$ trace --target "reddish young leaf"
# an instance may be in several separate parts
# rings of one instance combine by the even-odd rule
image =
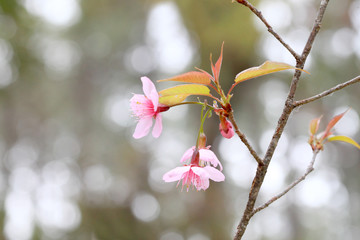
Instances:
[[[171,78],[160,80],[157,81],[157,82],[174,81],[191,83],[195,83],[200,84],[209,85],[211,81],[211,75],[207,74],[203,72],[193,71],[178,75]]]
[[[214,79],[212,75],[206,71],[202,69],[196,67],[194,68],[201,72],[205,74],[205,75],[209,77],[209,79],[214,80]]]
[[[322,139],[326,139],[330,134],[331,136],[331,130],[335,125],[344,115],[349,109],[346,110],[346,111],[338,115],[337,115],[331,119],[326,128],[323,136]]]
[[[211,64],[214,77],[216,82],[220,81],[219,80],[220,73],[223,57],[223,51],[224,41],[222,44],[221,51],[220,55],[217,61],[214,66],[212,62],[212,58],[209,60],[211,60]]]
[[[215,67],[212,60],[212,54],[210,54],[210,61],[211,65],[212,73],[214,77],[214,81],[216,82],[217,80],[216,76],[216,72]]]

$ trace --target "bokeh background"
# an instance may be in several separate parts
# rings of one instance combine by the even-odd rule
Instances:
[[[154,140],[151,135],[139,140],[131,138],[137,121],[129,112],[129,100],[133,93],[142,93],[140,77],[146,75],[154,81],[192,70],[196,66],[209,71],[209,54],[216,59],[220,52],[221,42],[225,42],[221,82],[225,89],[230,86],[236,74],[245,68],[259,65],[267,59],[295,64],[294,59],[267,31],[263,25],[245,8],[228,0],[165,1],[149,0],[0,0],[0,239],[19,240],[55,240],[59,239],[100,240],[132,240],[136,239],[191,240],[232,239],[241,216],[256,167],[247,150],[237,137],[230,140],[222,138],[218,131],[218,120],[215,115],[205,123],[205,131],[213,150],[224,165],[225,182],[211,184],[207,192],[183,191],[173,183],[163,183],[162,174],[177,166],[184,151],[195,144],[200,118],[200,106],[180,106],[163,113],[164,130],[160,138]],[[349,145],[329,142],[318,157],[314,172],[302,183],[276,203],[252,218],[244,239],[357,239],[360,234],[360,151]],[[360,88],[358,84],[302,107],[292,114],[270,167],[258,201],[262,203],[283,189],[298,176],[302,175],[311,159],[311,150],[307,143],[309,121],[323,114],[322,128],[336,113],[352,108],[336,126],[336,133],[352,137],[359,142]],[[360,0],[330,1],[320,33],[305,67],[312,75],[302,75],[296,98],[300,99],[311,96],[358,75],[360,71]],[[238,124],[259,154],[263,156],[284,103],[292,72],[287,71],[245,82],[237,86],[232,102]],[[315,0],[261,0],[253,2],[263,13],[270,23],[296,51],[300,52],[310,31],[319,1]],[[173,82],[157,84],[157,90],[172,86]]]

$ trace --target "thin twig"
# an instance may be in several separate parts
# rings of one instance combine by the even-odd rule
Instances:
[[[298,54],[286,43],[285,42],[278,33],[275,32],[272,27],[263,16],[261,12],[262,11],[257,10],[252,4],[245,0],[237,0],[237,2],[247,7],[264,23],[267,28],[268,32],[270,32],[286,49],[292,54],[294,58],[298,61],[300,60],[300,55]]]
[[[331,0],[322,0],[320,4],[319,10],[316,17],[312,30],[309,36],[306,44],[302,53],[300,61],[297,62],[296,67],[299,68],[303,69],[304,66],[307,58],[311,50],[316,37],[321,27],[321,23],[328,3]],[[292,82],[289,94],[292,98],[291,99],[292,102],[295,95],[295,92],[297,87],[297,83],[299,80],[302,72],[298,70],[296,70],[295,75]]]
[[[346,87],[355,83],[360,82],[360,76],[358,76],[354,78],[343,83],[337,85],[321,93],[308,98],[302,100],[296,101],[293,103],[294,107],[297,107],[314,101],[324,97],[333,93]]]
[[[305,173],[298,179],[291,184],[283,191],[277,195],[272,198],[268,201],[262,205],[253,210],[252,214],[250,215],[252,216],[258,212],[264,209],[274,202],[279,199],[292,189],[306,178],[314,169],[314,165],[316,157],[318,153],[318,151],[314,151],[312,159],[307,168]]]
[[[235,131],[239,137],[241,141],[245,144],[251,154],[257,162],[259,165],[263,165],[263,161],[262,160],[256,152],[252,147],[248,141],[246,137],[239,129],[237,125],[232,112],[230,112],[228,119],[229,119],[233,126],[235,130]]]
[[[327,3],[328,5],[329,0],[322,0],[320,4],[320,6],[319,11],[315,20],[314,25],[311,32],[307,42],[304,49],[301,57],[302,59],[306,59],[310,52],[314,41],[321,27],[321,23],[326,9]]]

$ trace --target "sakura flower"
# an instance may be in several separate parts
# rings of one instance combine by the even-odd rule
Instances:
[[[210,150],[210,146],[206,146],[208,147],[201,148],[197,151],[199,151],[199,163],[200,165],[204,165],[207,163],[209,163],[215,167],[217,167],[218,164],[220,167],[221,172],[223,168],[220,162],[214,153]],[[180,162],[184,162],[192,158],[196,149],[196,147],[194,146],[190,148],[183,154],[183,155],[180,161]]]
[[[166,182],[180,181],[178,183],[178,185],[182,179],[182,186],[186,185],[188,190],[192,184],[197,190],[206,190],[209,186],[209,179],[217,182],[224,181],[225,177],[219,170],[210,166],[201,167],[193,164],[189,164],[191,165],[186,165],[181,167],[177,167],[174,169],[168,172],[163,176],[163,180]]]
[[[164,174],[163,179],[165,182],[169,182],[178,181],[178,186],[182,179],[182,187],[187,186],[187,192],[192,184],[197,190],[206,190],[209,186],[209,179],[218,182],[225,180],[225,176],[218,169],[214,168],[219,165],[221,170],[222,170],[221,164],[214,153],[208,147],[206,148],[198,149],[194,146],[186,151],[180,161],[183,162],[187,160],[191,159],[191,163],[189,165],[185,165],[181,167],[177,167]],[[215,167],[209,166],[211,165],[215,166]]]
[[[231,122],[224,118],[224,120],[221,120],[219,126],[220,134],[221,132],[222,136],[229,139],[233,137],[234,136],[234,132],[233,127],[231,123]]]
[[[155,122],[152,134],[155,138],[159,137],[162,131],[162,118],[159,112],[167,111],[169,108],[169,106],[159,104],[159,95],[153,83],[150,79],[146,77],[142,77],[141,79],[143,86],[143,90],[146,95],[135,94],[130,100],[130,105],[133,112],[139,120],[134,133],[133,137],[137,139],[146,136],[149,132],[152,125],[152,120],[154,117]]]

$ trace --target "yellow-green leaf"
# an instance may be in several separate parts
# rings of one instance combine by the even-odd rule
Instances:
[[[185,100],[188,95],[189,97],[189,94],[179,94],[181,95],[176,95],[160,97],[159,99],[159,103],[162,104],[169,106],[171,106],[180,103]]]
[[[208,85],[210,84],[211,80],[208,74],[201,72],[196,71],[192,71],[179,75],[175,76],[171,78],[160,80],[157,81],[157,82],[174,81],[182,82],[193,83]]]
[[[303,71],[308,73],[307,71],[294,67],[285,63],[278,62],[266,61],[261,65],[257,67],[253,67],[245,70],[236,75],[235,82],[236,83],[237,83],[253,78],[268,74],[275,72],[291,69],[295,69]]]
[[[207,87],[203,85],[195,84],[185,84],[183,85],[179,85],[169,88],[163,90],[159,92],[161,98],[162,97],[178,95],[205,95],[210,96],[210,89]]]
[[[310,123],[310,131],[311,135],[315,135],[318,130],[319,126],[322,116],[321,116],[318,118],[313,119]]]
[[[333,136],[326,139],[329,141],[341,141],[351,144],[359,149],[360,149],[360,145],[352,139],[350,137],[344,136]]]

